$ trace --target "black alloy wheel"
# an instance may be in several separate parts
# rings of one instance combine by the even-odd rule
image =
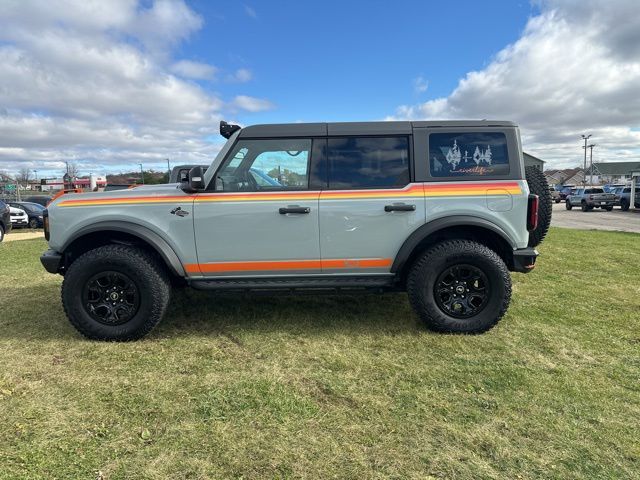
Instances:
[[[92,276],[83,288],[82,298],[84,309],[89,316],[101,324],[114,326],[124,324],[134,317],[140,307],[140,293],[138,287],[129,276],[117,271],[105,271]]]
[[[455,318],[463,319],[475,316],[483,310],[490,296],[490,286],[486,275],[478,268],[472,265],[460,264],[451,267],[442,272],[436,281],[434,287],[434,296],[436,303],[442,312]]]

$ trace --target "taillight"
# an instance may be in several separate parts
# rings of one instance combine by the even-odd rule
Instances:
[[[532,231],[536,229],[538,225],[539,198],[540,197],[531,193],[528,198],[527,223],[527,230]]]
[[[49,223],[48,210],[44,209],[42,213],[43,215],[43,221],[44,235],[46,240],[48,241],[50,237]]]

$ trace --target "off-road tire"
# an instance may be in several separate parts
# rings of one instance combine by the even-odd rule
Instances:
[[[623,200],[621,200],[621,210],[624,211],[628,211],[630,207],[630,202]]]
[[[565,204],[566,210],[572,210],[572,208],[573,208],[571,203],[567,200]]]
[[[151,331],[164,316],[169,302],[171,290],[169,278],[165,269],[153,255],[136,247],[123,245],[106,245],[86,252],[73,262],[64,276],[61,295],[65,313],[74,327],[87,338],[95,340],[112,341],[130,341],[140,339]],[[133,317],[125,323],[117,325],[107,325],[94,319],[83,305],[83,288],[90,278],[103,271],[113,271],[121,273],[129,277],[137,288],[140,296],[138,309]]]
[[[431,247],[413,263],[407,281],[407,291],[411,305],[427,328],[440,332],[473,334],[485,332],[497,324],[508,308],[511,296],[511,279],[506,265],[496,252],[481,244],[467,240],[448,240]],[[481,270],[488,279],[489,297],[485,306],[474,316],[463,319],[453,317],[444,312],[437,304],[434,291],[437,280],[441,274],[453,265],[470,265]]]
[[[529,232],[529,236],[528,247],[536,247],[542,242],[548,232],[551,222],[553,200],[548,183],[542,171],[537,168],[529,166],[525,168],[526,179],[531,193],[537,195],[539,198],[538,224],[535,230]]]
[[[0,224],[0,243],[4,240],[5,232],[4,226]]]

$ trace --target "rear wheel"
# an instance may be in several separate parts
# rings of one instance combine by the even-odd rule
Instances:
[[[161,264],[150,253],[134,247],[122,245],[107,245],[90,251],[84,254],[71,264],[64,278],[62,289],[62,299],[66,314],[75,328],[87,338],[99,340],[120,341],[127,341],[139,339],[151,331],[163,317],[168,305],[170,294],[170,284],[168,276]]]
[[[29,220],[29,226],[31,229],[35,229],[38,228],[38,223],[37,219],[33,218]]]
[[[436,245],[425,252],[412,266],[407,282],[408,295],[413,308],[427,327],[435,331],[454,333],[480,333],[490,329],[501,319],[509,305],[511,293],[511,279],[507,268],[503,261],[494,251],[483,245],[469,240],[450,240]]]
[[[566,205],[566,210],[572,210],[572,205],[569,200],[566,200],[565,207]]]
[[[581,205],[581,210],[584,212],[586,212],[590,210],[590,209],[585,202],[582,202]]]
[[[622,199],[620,203],[622,211],[628,211],[630,207],[630,202],[625,200],[626,199]]]
[[[534,167],[525,167],[525,173],[530,192],[539,197],[538,224],[535,230],[529,232],[529,240],[528,245],[533,248],[542,242],[546,235],[550,226],[552,213],[552,197],[548,183],[542,171]]]

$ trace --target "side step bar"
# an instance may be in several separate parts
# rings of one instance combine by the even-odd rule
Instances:
[[[374,276],[314,277],[293,277],[249,278],[245,279],[233,278],[224,278],[192,280],[188,283],[194,288],[199,290],[250,291],[257,290],[268,291],[303,291],[308,290],[312,291],[325,290],[331,293],[337,290],[353,290],[389,288],[393,286],[395,277],[390,275]]]

